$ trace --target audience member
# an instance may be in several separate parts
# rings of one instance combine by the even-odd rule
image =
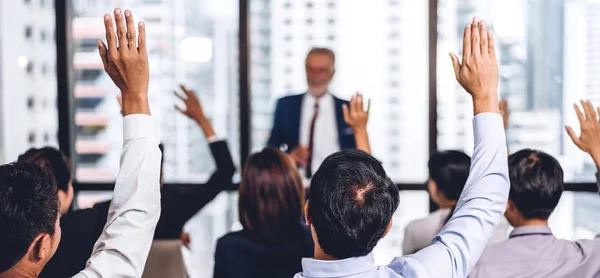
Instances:
[[[286,148],[301,168],[302,173],[308,180],[312,176],[324,159],[329,155],[341,149],[352,149],[356,147],[351,128],[344,122],[342,106],[349,103],[332,95],[328,87],[335,73],[335,54],[332,50],[325,48],[313,48],[307,55],[305,63],[308,91],[304,94],[288,96],[279,99],[276,106],[274,118],[274,123],[268,143],[269,146]]]
[[[548,219],[558,203],[564,188],[563,171],[557,160],[543,152],[526,149],[509,156],[509,165],[511,188],[505,215],[511,225],[515,227],[507,241],[487,248],[469,277],[575,277],[582,278],[600,277],[600,239],[572,241],[557,239],[548,226]],[[579,107],[575,107],[581,127],[581,134],[578,138],[571,127],[567,127],[568,133],[578,147],[592,156],[597,166],[600,166],[600,123],[591,102],[582,102],[585,113],[580,112]]]
[[[74,192],[71,175],[71,167],[69,159],[60,151],[51,147],[38,148],[33,148],[19,156],[18,161],[25,162],[33,162],[47,169],[51,173],[52,173],[56,181],[58,191],[59,211],[62,215],[68,214],[74,196]]]
[[[441,151],[433,154],[430,158],[428,164],[429,174],[429,178],[427,182],[428,191],[433,202],[437,205],[438,209],[425,218],[412,221],[406,226],[403,243],[403,255],[412,254],[430,245],[437,234],[451,217],[468,177],[471,161],[470,157],[464,153],[459,151]],[[488,244],[494,244],[506,240],[508,233],[508,225],[504,223],[504,218],[496,228]]]
[[[205,184],[201,186],[192,186],[162,187],[162,166],[161,169],[161,204],[162,212],[154,234],[154,239],[178,239],[186,222],[207,204],[211,201],[225,188],[230,185],[235,169],[226,141],[221,140],[217,137],[204,113],[201,105],[194,92],[180,86],[187,97],[181,97],[186,106],[185,110],[179,109],[183,114],[196,121],[203,131],[209,143],[210,150],[216,165],[216,170]],[[92,208],[74,211],[61,217],[61,225],[63,236],[56,253],[43,270],[39,277],[70,277],[85,268],[87,259],[91,254],[94,244],[100,235],[106,222],[111,200],[97,204]],[[62,155],[61,151],[51,148],[44,148],[42,152],[36,149],[30,150],[20,157],[18,161],[36,161],[47,165],[53,157],[58,157],[57,153]]]
[[[151,245],[153,232],[160,215],[159,169],[161,157],[148,104],[148,63],[145,41],[145,27],[143,23],[139,23],[139,38],[137,37],[131,12],[125,11],[126,25],[120,9],[115,9],[115,14],[117,33],[115,34],[111,15],[104,16],[108,47],[98,40],[98,45],[105,70],[121,91],[123,96],[124,126],[124,139],[120,170],[118,175],[107,223],[84,270],[74,278],[99,277],[140,277]],[[0,199],[0,277],[37,277],[58,247],[61,235],[59,207],[56,180],[45,169],[33,163],[19,162],[0,166]]]
[[[391,228],[393,215],[399,204],[399,190],[386,174],[381,164],[371,156],[361,151],[347,150],[328,156],[312,179],[308,202],[305,206],[306,223],[310,226],[315,246],[314,259],[305,258],[302,262],[303,271],[295,277],[466,277],[480,256],[504,211],[509,189],[506,149],[502,118],[499,114],[497,93],[498,71],[492,34],[488,32],[484,21],[479,21],[475,18],[465,29],[462,65],[455,55],[451,55],[458,81],[473,98],[475,143],[472,168],[463,192],[457,203],[455,212],[430,246],[410,256],[397,258],[386,267],[377,267],[371,252],[377,243]]]

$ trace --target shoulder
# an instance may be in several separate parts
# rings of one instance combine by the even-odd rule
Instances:
[[[349,103],[349,101],[342,99],[338,97],[333,94],[330,95],[333,97],[335,103],[341,104],[339,103],[344,104]]]
[[[305,94],[306,93],[301,93],[303,94],[298,94],[286,96],[279,98],[277,103],[280,104],[288,104],[292,103],[299,102],[301,101]]]

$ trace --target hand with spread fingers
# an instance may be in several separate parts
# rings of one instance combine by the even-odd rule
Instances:
[[[581,132],[579,137],[577,137],[572,127],[566,125],[566,131],[571,138],[575,145],[583,151],[591,155],[598,169],[600,169],[600,123],[598,116],[600,113],[600,107],[598,107],[598,114],[589,100],[585,101],[581,100],[581,105],[583,109],[583,113],[577,104],[574,104],[574,108],[578,118],[580,125]]]
[[[116,34],[113,25],[113,20],[111,16],[107,14],[104,17],[107,45],[99,40],[97,42],[104,69],[122,93],[122,112],[124,115],[135,114],[150,114],[148,103],[149,70],[146,46],[146,37],[145,24],[141,21],[138,26],[139,34],[136,35],[136,29],[133,19],[133,15],[131,11],[127,10],[123,13],[117,8],[114,12],[114,16],[116,24]]]
[[[174,93],[178,98],[182,100],[185,105],[185,110],[175,105],[175,109],[179,111],[184,115],[193,120],[200,126],[204,133],[207,139],[208,138],[215,136],[215,133],[210,122],[206,117],[200,101],[193,90],[187,88],[183,85],[179,85],[181,89],[184,93],[186,97],[182,96],[175,91]]]
[[[371,151],[366,127],[368,122],[369,117],[370,105],[370,99],[368,102],[366,112],[364,109],[364,104],[363,97],[360,93],[356,93],[351,99],[349,105],[343,104],[343,110],[344,120],[348,126],[350,126],[353,130],[357,147],[357,149],[370,153]]]
[[[498,66],[496,58],[494,39],[490,30],[488,31],[485,21],[479,20],[475,17],[471,24],[467,24],[464,31],[462,64],[455,54],[450,54],[452,60],[456,78],[460,85],[473,97],[474,114],[489,112],[499,113],[499,108],[497,91],[498,83]]]

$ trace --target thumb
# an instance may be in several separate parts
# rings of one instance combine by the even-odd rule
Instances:
[[[568,134],[572,140],[575,145],[579,147],[580,145],[580,139],[576,136],[574,131],[573,130],[570,126],[565,126],[565,128]]]
[[[450,57],[451,58],[454,70],[456,79],[460,78],[459,77],[460,67],[460,63],[457,56],[455,54],[451,53],[449,53]]]

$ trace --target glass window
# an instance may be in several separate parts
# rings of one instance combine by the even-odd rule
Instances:
[[[72,67],[74,108],[74,163],[76,170],[76,179],[80,182],[113,182],[118,171],[120,154],[122,146],[122,119],[116,97],[120,92],[104,72],[96,44],[97,39],[105,40],[104,27],[101,22],[104,13],[112,13],[114,6],[132,10],[136,20],[146,21],[147,30],[147,45],[150,62],[150,107],[156,122],[160,141],[164,146],[164,182],[203,183],[214,170],[214,164],[204,135],[197,125],[174,109],[175,105],[182,105],[173,94],[182,83],[195,91],[202,103],[206,114],[219,137],[227,140],[235,161],[239,161],[238,56],[238,2],[233,0],[215,2],[206,0],[164,1],[130,1],[125,5],[121,0],[106,1],[73,1],[72,27],[73,63]]]
[[[41,104],[45,98],[56,98],[56,76],[34,74],[37,70],[37,66],[45,62],[56,61],[56,45],[43,43],[34,38],[38,29],[33,26],[41,26],[54,29],[55,23],[55,10],[50,4],[42,8],[32,9],[31,1],[3,1],[0,7],[0,18],[10,20],[2,20],[5,25],[0,33],[0,58],[1,62],[0,67],[0,121],[0,163],[6,163],[14,161],[23,153],[31,147],[41,147],[45,145],[58,146],[56,139],[44,143],[42,134],[47,133],[55,134],[58,129],[57,108],[42,109]]]
[[[510,152],[514,152],[524,148],[532,148],[544,151],[556,157],[564,169],[566,182],[593,182],[596,168],[589,156],[581,152],[571,141],[564,129],[565,124],[578,128],[577,118],[571,105],[581,99],[591,99],[594,105],[600,105],[600,84],[597,77],[600,61],[600,18],[596,16],[600,10],[600,1],[516,1],[463,1],[439,0],[437,56],[438,141],[438,149],[458,149],[471,153],[473,145],[471,125],[472,114],[470,98],[456,82],[448,52],[460,53],[464,26],[476,15],[484,18],[494,31],[497,54],[500,68],[500,97],[508,101],[511,112],[507,133],[507,140]],[[574,29],[581,30],[577,32],[567,32]]]
[[[428,54],[426,50],[428,41],[428,1],[405,1],[395,4],[386,0],[366,1],[328,1],[326,5],[314,5],[312,9],[286,9],[279,5],[271,5],[271,18],[261,18],[258,12],[251,11],[251,19],[262,21],[260,25],[271,27],[271,36],[265,37],[256,32],[251,33],[250,41],[252,48],[267,46],[272,50],[268,58],[250,60],[253,65],[267,63],[268,72],[252,72],[252,151],[258,150],[266,145],[272,124],[276,100],[285,95],[305,93],[307,89],[304,65],[305,54],[314,46],[328,47],[336,51],[336,74],[329,90],[338,97],[348,100],[353,93],[359,91],[371,99],[371,110],[369,126],[370,138],[374,155],[383,161],[393,179],[397,182],[424,182],[427,177],[426,167],[428,148],[428,93]],[[326,20],[314,20],[312,26],[290,25],[279,24],[286,18],[319,18],[327,14]],[[291,45],[284,40],[287,34],[313,34],[308,40],[295,40]],[[392,145],[407,145],[406,152],[393,154],[389,152]],[[412,40],[392,40],[389,33],[405,33]],[[402,63],[411,67],[410,71],[398,72],[395,65]],[[373,134],[389,134],[391,130],[396,130],[399,136],[392,138]],[[396,23],[387,19],[396,15],[407,19]],[[388,102],[391,96],[401,97],[403,101],[395,103]],[[397,111],[399,117],[391,122],[388,116],[393,111]],[[282,54],[290,51],[297,53],[291,60]],[[268,92],[264,88],[261,79],[269,80]],[[397,55],[390,57],[388,49],[397,49]],[[285,68],[292,68],[293,75],[286,74]],[[391,6],[402,5],[401,9],[390,10]],[[401,167],[392,169],[392,161]],[[410,119],[401,124],[399,119]],[[404,57],[401,53],[411,53]],[[263,107],[271,107],[267,112]]]

